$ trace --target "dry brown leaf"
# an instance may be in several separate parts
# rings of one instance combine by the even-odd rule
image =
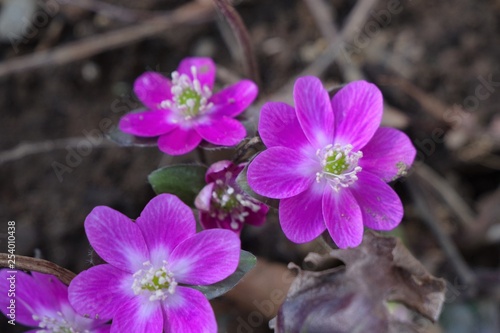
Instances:
[[[440,313],[445,297],[445,280],[431,276],[418,260],[414,258],[399,240],[393,237],[383,237],[369,231],[365,234],[363,242],[359,247],[345,250],[333,250],[326,257],[311,253],[305,260],[317,267],[323,267],[325,262],[330,261],[334,258],[341,260],[346,265],[318,272],[304,271],[292,264],[299,272],[289,291],[285,302],[280,309],[274,324],[276,332],[282,333],[309,332],[321,333],[348,332],[428,332],[432,327],[431,321],[436,321]]]

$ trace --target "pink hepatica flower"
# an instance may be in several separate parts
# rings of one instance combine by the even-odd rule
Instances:
[[[200,222],[205,229],[220,228],[232,230],[237,233],[240,233],[244,223],[258,226],[263,224],[267,213],[269,209],[265,204],[261,203],[244,193],[236,182],[236,178],[244,168],[245,164],[236,165],[230,161],[223,160],[215,163],[207,170],[206,177],[207,184],[199,193],[195,201],[195,205],[198,209],[200,213]]]
[[[77,314],[68,301],[68,287],[55,277],[51,275],[32,272],[31,275],[21,271],[12,272],[5,269],[0,271],[0,288],[5,294],[0,297],[0,311],[15,323],[36,328],[27,332],[32,333],[57,333],[61,332],[76,333],[105,333],[110,332],[110,325],[104,322],[106,321],[87,318]],[[10,288],[14,291],[12,297],[6,297]],[[16,288],[11,288],[12,284]],[[11,301],[15,302],[13,306]]]
[[[408,137],[397,129],[379,127],[383,111],[383,101],[381,93],[375,85],[362,81],[352,82],[337,92],[331,101],[320,80],[314,77],[302,77],[297,80],[294,87],[295,108],[283,103],[270,102],[263,105],[259,126],[259,133],[268,149],[259,154],[250,164],[248,170],[248,182],[255,192],[268,197],[280,199],[279,218],[283,231],[290,240],[299,243],[311,241],[327,229],[335,243],[341,248],[354,247],[362,243],[363,225],[376,230],[388,230],[398,226],[403,216],[402,204],[396,193],[386,183],[404,174],[413,161],[416,151]]]
[[[246,131],[242,124],[233,118],[241,113],[253,102],[257,95],[258,88],[252,81],[244,80],[228,87],[213,95],[213,88],[215,77],[215,66],[211,58],[185,58],[180,64],[176,72],[172,72],[172,81],[155,72],[146,72],[135,81],[134,92],[149,110],[142,112],[129,113],[122,118],[118,126],[122,131],[136,136],[149,137],[159,136],[158,146],[161,151],[171,155],[181,155],[189,152],[198,146],[202,139],[216,145],[231,146],[240,142],[246,135]]]
[[[69,298],[73,306],[82,314],[95,318],[112,319],[111,332],[155,333],[166,332],[184,333],[217,332],[217,327],[214,314],[209,302],[201,292],[186,285],[209,285],[223,280],[235,271],[238,265],[240,250],[240,240],[235,234],[227,230],[207,230],[196,234],[196,223],[191,209],[174,196],[169,194],[162,194],[151,200],[135,223],[115,210],[103,206],[97,207],[90,213],[85,222],[86,233],[93,248],[108,263],[92,267],[75,277],[69,288]]]

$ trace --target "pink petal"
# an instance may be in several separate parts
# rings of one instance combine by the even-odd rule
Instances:
[[[212,59],[208,58],[198,57],[191,57],[189,58],[184,58],[179,65],[177,71],[181,74],[185,74],[193,79],[192,71],[191,69],[193,66],[196,67],[197,73],[197,77],[203,87],[205,84],[208,88],[213,89],[213,85],[215,80],[215,74],[216,68],[214,63]]]
[[[199,213],[199,219],[200,223],[204,230],[205,229],[214,229],[218,228],[229,229],[230,221],[226,223],[228,227],[226,227],[222,225],[225,221],[220,221],[217,217],[213,217],[211,216],[211,212],[207,210],[205,211],[200,210]],[[230,219],[229,215],[226,219]]]
[[[212,164],[208,169],[206,173],[205,179],[207,183],[210,182],[215,182],[218,178],[225,180],[225,175],[218,175],[218,173],[222,172],[228,169],[236,169],[232,172],[241,171],[244,167],[244,165],[241,167],[235,165],[231,161],[227,160],[222,160]]]
[[[255,83],[249,80],[242,80],[220,91],[211,97],[209,101],[215,105],[211,110],[211,114],[219,116],[235,117],[241,113],[253,103],[258,93],[258,88]]]
[[[279,206],[279,218],[281,226],[287,238],[296,243],[303,243],[311,241],[320,235],[326,228],[323,216],[322,207],[323,186],[315,183],[307,190],[295,196],[281,200]]]
[[[211,202],[213,189],[215,184],[213,183],[209,183],[211,184],[208,184],[200,191],[195,200],[195,206],[198,210],[203,211],[209,211]]]
[[[71,282],[68,290],[70,303],[77,312],[90,318],[97,318],[105,320],[113,319],[121,305],[135,297],[132,289],[133,279],[132,275],[108,264],[103,264],[92,267],[78,274]]]
[[[85,318],[76,314],[68,299],[68,287],[53,275],[31,272],[31,276],[24,273],[16,276],[16,322],[38,327],[38,322],[33,320],[33,316],[56,318],[62,317],[67,320],[70,325],[79,331],[104,325],[105,321],[98,321],[93,319]]]
[[[246,129],[239,121],[228,117],[224,116],[219,118],[211,118],[206,122],[198,125],[194,128],[202,138],[211,143],[216,145],[229,146],[233,146],[239,143],[246,135]]]
[[[158,109],[149,111],[129,113],[125,115],[120,119],[119,126],[120,130],[126,133],[138,136],[149,137],[158,136],[170,132],[179,125],[167,122],[170,111],[165,109]]]
[[[403,208],[400,199],[393,189],[378,177],[368,172],[363,171],[357,174],[359,178],[353,186],[352,192],[358,203],[361,209],[364,225],[375,230],[390,230],[394,228],[401,222],[403,215]]]
[[[126,332],[135,333],[163,333],[163,326],[164,316],[160,302],[153,302],[136,297],[123,303],[121,307],[117,311],[112,323],[111,333],[122,333]]]
[[[0,297],[0,311],[6,316],[9,312],[10,300],[14,299],[16,303],[14,311],[15,317],[15,322],[27,326],[38,326],[38,322],[32,319],[33,314],[42,315],[48,313],[56,313],[59,309],[59,301],[64,301],[64,298],[60,299],[59,295],[52,296],[50,292],[51,287],[43,283],[39,283],[31,276],[23,271],[15,270],[15,273],[11,273],[7,268],[0,270],[0,288],[5,294]],[[11,280],[6,279],[14,276],[15,296],[8,297],[8,292],[11,288]],[[9,321],[13,318],[7,317]]]
[[[233,273],[237,269],[240,253],[240,240],[238,236],[229,230],[215,229],[205,230],[179,244],[174,250],[169,258],[170,268],[176,280],[180,283],[195,285],[206,285],[215,283],[224,279]]]
[[[383,111],[383,98],[381,92],[376,86],[365,81],[355,81],[344,86],[332,99],[332,107],[335,115],[336,127],[335,142],[344,145],[350,144],[357,150],[363,148],[373,136],[380,125]]]
[[[263,224],[266,220],[266,216],[270,208],[266,205],[261,203],[256,204],[260,206],[259,210],[255,212],[250,209],[246,209],[246,211],[249,215],[245,218],[245,223],[255,226],[259,226]]]
[[[69,305],[68,296],[68,287],[55,276],[48,274],[44,274],[32,271],[31,274],[31,278],[25,277],[27,283],[36,288],[40,303],[43,306],[47,308],[51,308],[55,310],[59,309],[63,305]],[[28,295],[29,302],[32,303],[34,299],[33,293],[30,291]],[[45,298],[49,294],[49,299]]]
[[[63,283],[56,277],[52,275],[31,271],[31,278],[35,284],[42,285],[58,300],[62,300],[66,299],[67,291],[67,286]]]
[[[251,188],[260,195],[279,199],[292,197],[306,190],[315,180],[317,170],[320,166],[319,162],[303,156],[298,151],[283,147],[273,147],[264,151],[255,157],[248,166],[248,182]]]
[[[226,229],[238,234],[240,233],[242,229],[244,224],[247,223],[256,226],[262,225],[265,221],[266,215],[269,208],[263,204],[261,204],[263,208],[256,212],[254,212],[248,208],[244,210],[249,214],[242,221],[232,218],[230,214],[227,214],[224,219],[219,219],[219,216],[211,217],[211,211],[200,211],[200,223],[204,229],[212,229],[217,228]],[[216,210],[215,212],[217,215],[218,213]]]
[[[293,93],[298,120],[305,135],[312,145],[317,149],[321,148],[332,143],[334,132],[334,116],[328,94],[324,88],[320,80],[315,77],[309,76],[299,78],[295,83]]]
[[[103,326],[97,327],[91,330],[92,333],[109,333],[110,331],[111,325],[107,325]]]
[[[74,309],[70,304],[68,297],[68,286],[64,284],[55,276],[48,274],[44,274],[32,271],[31,276],[29,280],[31,288],[23,288],[29,293],[24,297],[16,293],[19,298],[27,299],[26,303],[35,310],[31,315],[37,315],[41,317],[46,316],[54,318],[60,317],[60,312],[71,325],[77,329],[84,329],[104,324],[104,321],[98,321],[77,315]],[[41,302],[36,306],[36,297]],[[33,290],[36,290],[36,296],[35,298]]]
[[[149,253],[140,229],[136,223],[132,222],[129,218],[113,209],[105,206],[98,206],[88,215],[85,221],[85,230],[90,243],[100,257],[110,264],[127,272],[133,273],[142,267],[142,264],[149,259]]]
[[[326,222],[326,226],[334,242],[339,248],[356,247],[361,243],[363,235],[363,223],[361,211],[359,205],[349,189],[341,189],[338,193],[332,189],[328,185],[324,192],[323,201],[323,214]]]
[[[63,309],[63,313],[66,319],[71,323],[72,327],[76,328],[77,332],[84,332],[86,330],[92,333],[109,333],[110,331],[111,325],[107,323],[107,320],[99,320],[87,318],[77,314],[74,310],[73,307],[69,306],[72,309]]]
[[[164,301],[164,329],[165,333],[217,333],[217,325],[214,313],[209,302],[200,291],[189,288],[178,286],[174,294]]]
[[[193,129],[189,128],[184,129],[184,128],[179,127],[166,134],[159,137],[158,142],[158,146],[161,151],[167,154],[172,155],[182,155],[192,151],[198,146],[202,139],[200,135]]]
[[[139,218],[137,218],[136,223],[141,230],[150,252],[150,257],[153,265],[161,265],[162,261],[169,257],[175,247],[184,240],[192,236],[196,233],[196,222],[192,210],[177,197],[171,194],[160,194],[154,198],[146,205]]]
[[[267,102],[262,108],[258,127],[259,133],[264,143],[268,148],[278,146],[288,147],[292,149],[302,149],[310,145],[300,125],[294,108],[285,103],[275,102]]]
[[[408,136],[399,130],[391,128],[379,128],[375,133],[373,137],[362,150],[363,156],[358,163],[364,170],[376,175],[383,180],[387,182],[391,181],[401,176],[402,172],[407,170],[413,162],[416,154],[416,150]]]
[[[134,85],[134,92],[143,103],[150,108],[155,109],[162,101],[167,100],[171,100],[172,96],[171,91],[171,84],[170,80],[166,78],[162,75],[158,73],[154,72],[145,72],[135,80]]]

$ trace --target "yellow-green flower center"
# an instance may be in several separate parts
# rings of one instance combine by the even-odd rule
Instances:
[[[201,105],[202,96],[193,89],[191,88],[185,88],[182,92],[177,98],[177,102],[179,106],[185,108],[184,114],[188,116],[195,116],[199,113]]]
[[[216,180],[216,186],[212,194],[212,204],[214,208],[211,212],[211,216],[221,221],[225,220],[229,216],[231,219],[230,227],[235,230],[239,228],[241,224],[245,222],[246,217],[250,215],[249,211],[256,213],[260,210],[260,206],[251,198],[242,194],[237,192],[235,188],[226,183],[221,179]],[[231,173],[227,173],[226,176],[229,180]]]
[[[155,291],[163,289],[167,289],[170,287],[171,283],[170,279],[167,275],[167,272],[162,270],[158,270],[159,275],[154,275],[152,279],[148,282],[143,285],[142,288],[151,291]]]
[[[134,280],[132,287],[133,290],[136,295],[147,295],[150,301],[160,300],[164,300],[169,294],[173,294],[178,283],[174,280],[173,275],[167,268],[167,263],[165,260],[162,267],[157,268],[152,266],[152,264],[148,261],[143,264],[144,268],[133,274]]]
[[[346,156],[341,152],[339,152],[340,155],[334,156],[330,156],[326,157],[326,163],[324,167],[324,171],[328,173],[339,175],[340,174],[349,168],[349,165],[346,160]],[[341,156],[338,159],[337,156]]]
[[[202,114],[212,107],[214,105],[209,100],[212,95],[211,89],[206,85],[202,86],[197,76],[197,70],[194,65],[191,69],[191,76],[184,74],[180,74],[176,71],[172,73],[172,85],[171,89],[172,95],[171,99],[163,101],[160,105],[160,107],[167,108],[173,111],[178,116],[178,120],[189,120]]]
[[[319,184],[324,178],[330,186],[337,192],[342,188],[348,187],[357,181],[358,177],[355,175],[363,169],[358,164],[359,159],[363,156],[362,151],[352,152],[352,145],[341,146],[340,144],[331,145],[331,143],[322,149],[318,149],[317,154],[322,167],[322,171],[316,173],[316,180]]]

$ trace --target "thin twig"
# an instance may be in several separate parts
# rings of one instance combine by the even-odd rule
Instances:
[[[24,256],[16,255],[15,258],[15,269],[19,269],[27,271],[35,271],[41,273],[54,275],[56,277],[64,284],[69,285],[72,280],[76,275],[76,274],[66,269],[61,267],[56,264],[46,260],[28,257]],[[0,267],[11,268],[11,262],[8,257],[8,254],[4,253],[0,253]]]
[[[475,220],[475,214],[469,206],[457,193],[445,180],[429,167],[423,164],[422,164],[415,168],[415,172],[418,177],[424,181],[431,187],[433,188],[440,197],[455,214],[466,229],[470,229]]]
[[[425,223],[436,238],[440,246],[450,261],[460,279],[468,288],[473,294],[476,289],[476,279],[474,274],[465,261],[455,245],[448,235],[443,231],[433,212],[433,208],[429,203],[422,191],[420,183],[412,177],[410,176],[405,184],[409,191],[414,201],[419,214],[423,222]]]
[[[235,73],[226,67],[220,64],[217,64],[217,70],[216,75],[218,80],[225,85],[233,84],[243,79],[239,74]]]
[[[66,0],[61,4],[66,5],[73,6],[95,12],[103,16],[105,16],[118,21],[129,23],[136,22],[143,19],[146,19],[161,15],[161,13],[157,12],[152,12],[145,10],[131,9],[119,6],[109,3],[101,1],[95,0]]]
[[[340,35],[336,27],[333,16],[330,11],[324,0],[305,0],[311,12],[322,35],[329,43],[328,45],[334,44],[338,44],[338,39]],[[339,64],[339,67],[345,80],[352,81],[365,79],[363,73],[357,65],[344,57],[336,57],[334,61]],[[358,15],[354,17],[360,17]]]
[[[366,0],[362,1],[358,1],[348,17],[346,23],[340,33],[335,34],[326,50],[321,53],[316,60],[307,67],[298,75],[292,78],[276,95],[282,98],[279,99],[285,99],[293,87],[294,83],[298,77],[311,75],[314,76],[321,76],[324,72],[337,58],[347,40],[352,40],[360,33],[362,24],[365,22],[370,12],[377,2],[377,0]]]
[[[153,18],[147,21],[113,31],[94,36],[62,46],[28,55],[14,58],[10,60],[0,63],[0,77],[20,72],[29,71],[41,67],[60,65],[91,57],[93,55],[121,47],[161,33],[168,29],[172,29],[181,25],[198,24],[211,20],[214,16],[214,11],[212,6],[208,5],[202,5],[198,2],[187,4],[162,16]]]
[[[355,7],[351,11],[343,28],[340,33],[336,34],[325,51],[311,64],[301,72],[299,76],[304,76],[309,75],[320,76],[337,58],[340,53],[345,42],[348,41],[354,40],[361,31],[360,29],[368,17],[370,12],[379,0],[364,0],[357,2]]]
[[[304,0],[314,18],[323,38],[325,38],[327,41],[334,40],[338,34],[334,21],[333,17],[331,14],[332,7],[331,9],[324,0]]]
[[[403,77],[385,75],[380,78],[384,84],[396,87],[401,91],[408,95],[419,103],[422,107],[434,120],[441,124],[451,125],[451,122],[447,120],[446,113],[453,108],[457,108],[457,112],[466,112],[460,109],[457,105],[451,107],[442,102],[442,101],[431,94],[426,92],[408,80]]]
[[[60,149],[71,148],[77,148],[83,141],[88,142],[88,139],[84,137],[75,137],[73,138],[68,138],[52,140],[48,140],[39,142],[29,142],[21,143],[12,149],[6,151],[0,152],[0,165],[9,162],[21,159],[27,156],[36,154],[45,153]],[[116,146],[114,143],[103,139],[101,143],[92,145],[93,148],[99,148],[103,147]]]
[[[247,77],[253,80],[256,84],[260,86],[260,77],[258,67],[253,48],[248,31],[241,17],[231,4],[226,0],[213,0],[219,11],[223,15],[230,25],[241,48],[241,54],[243,59],[243,63]]]
[[[328,45],[339,45],[338,39],[339,41],[340,35],[335,25],[334,18],[331,13],[331,9],[326,4],[325,0],[305,0],[305,1],[309,8],[324,39],[325,39],[331,43]],[[407,127],[409,123],[409,118],[400,111],[386,103],[384,103],[384,112],[382,122],[383,125],[392,127],[403,128]],[[354,62],[350,61],[344,57],[337,57],[333,60],[338,64],[344,80],[348,81],[367,80],[359,67]],[[357,23],[360,17],[367,17],[362,13],[366,13],[367,8],[363,7],[363,11],[351,17],[355,17]],[[349,24],[345,26],[352,26]]]

